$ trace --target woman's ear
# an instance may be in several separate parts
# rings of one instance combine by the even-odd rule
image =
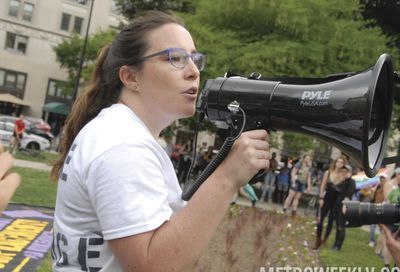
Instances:
[[[133,68],[126,65],[123,65],[119,70],[119,77],[121,81],[124,85],[127,88],[134,91],[138,90],[137,73]]]

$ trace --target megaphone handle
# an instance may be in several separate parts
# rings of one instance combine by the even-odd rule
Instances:
[[[264,169],[263,169],[259,171],[256,175],[252,177],[248,183],[251,184],[253,184],[259,182],[259,178],[260,178],[265,174],[266,170]]]
[[[196,179],[192,182],[187,181],[184,186],[181,198],[186,201],[188,201],[198,189],[202,184],[216,169],[222,162],[226,157],[231,149],[236,139],[232,137],[227,137],[224,142],[220,150],[216,156],[206,167]],[[256,175],[251,178],[249,182],[251,184],[258,182],[260,177],[265,173],[265,169],[259,171]]]

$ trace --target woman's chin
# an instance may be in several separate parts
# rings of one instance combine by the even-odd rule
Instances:
[[[196,109],[195,104],[193,107],[187,108],[188,109],[184,112],[185,116],[184,118],[192,117],[196,112]]]

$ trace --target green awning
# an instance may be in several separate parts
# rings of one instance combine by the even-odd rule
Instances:
[[[67,104],[58,102],[50,102],[48,103],[47,103],[43,106],[43,110],[49,112],[65,115],[68,115],[69,113],[69,108]]]

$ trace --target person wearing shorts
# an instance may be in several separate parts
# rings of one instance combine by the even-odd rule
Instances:
[[[307,186],[307,191],[310,192],[311,190],[311,171],[312,161],[310,155],[305,154],[299,162],[295,164],[291,172],[291,179],[292,181],[290,190],[289,188],[289,193],[284,203],[283,212],[285,213],[287,209],[291,206],[292,212],[292,216],[295,216],[297,212],[297,207],[302,194]]]

